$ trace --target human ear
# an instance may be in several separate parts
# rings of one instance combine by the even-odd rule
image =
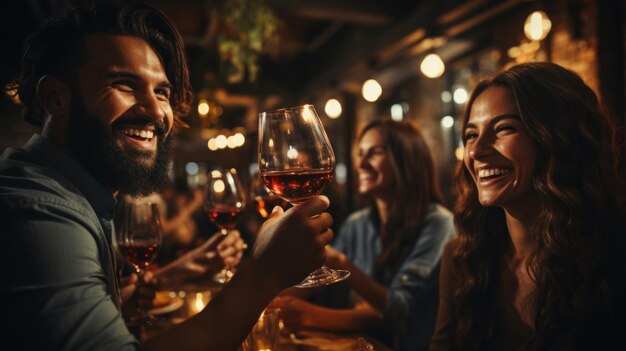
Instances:
[[[59,118],[68,114],[70,110],[71,100],[71,94],[69,88],[66,83],[65,83],[51,75],[44,75],[39,81],[37,85],[36,95],[39,103],[46,112],[53,117]]]

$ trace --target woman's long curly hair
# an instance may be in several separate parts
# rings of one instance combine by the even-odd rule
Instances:
[[[614,345],[626,330],[625,324],[626,240],[624,185],[619,173],[619,150],[612,121],[602,110],[594,93],[575,73],[553,63],[529,63],[515,66],[486,81],[479,83],[473,92],[463,116],[463,128],[467,124],[472,105],[479,95],[491,86],[507,87],[511,92],[522,122],[537,147],[537,166],[533,185],[542,197],[544,205],[529,233],[534,248],[527,261],[527,269],[536,285],[529,301],[532,307],[535,333],[527,348],[541,350],[575,350],[606,349],[602,345]],[[461,239],[453,257],[459,272],[459,286],[455,294],[459,316],[456,335],[459,349],[486,349],[494,332],[495,296],[505,251],[511,245],[502,208],[480,206],[475,182],[464,165],[460,163],[456,173],[458,199],[455,209],[455,219]]]
[[[381,237],[382,241],[382,251],[377,260],[375,268],[375,277],[382,278],[383,267],[392,267],[392,271],[396,270],[418,239],[419,229],[432,203],[443,203],[443,199],[430,150],[421,132],[408,122],[400,122],[386,119],[372,121],[363,128],[357,138],[357,144],[367,132],[376,128],[382,135],[384,145],[392,166],[394,178],[394,202],[389,210],[388,222],[382,229]]]

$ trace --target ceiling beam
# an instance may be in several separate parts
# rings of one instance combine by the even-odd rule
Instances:
[[[379,1],[365,0],[345,0],[341,1],[333,0],[272,0],[268,2],[278,11],[292,16],[318,20],[335,21],[370,26],[382,26],[387,25],[392,22],[393,17],[387,8],[390,6],[385,7],[383,2]]]

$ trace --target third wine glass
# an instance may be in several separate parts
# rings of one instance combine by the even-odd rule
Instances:
[[[260,114],[259,125],[259,167],[265,184],[273,193],[295,205],[305,201],[320,193],[326,184],[332,180],[335,166],[335,156],[323,126],[313,106],[308,104],[297,107],[286,108]],[[343,270],[334,270],[324,266],[313,272],[295,287],[315,287],[327,285],[344,280],[349,276],[350,272]]]
[[[211,221],[219,227],[222,235],[226,236],[230,230],[234,229],[236,221],[244,207],[246,200],[244,191],[235,169],[223,170],[218,169],[210,172],[204,198],[204,207]],[[216,276],[216,280],[223,283],[227,282],[233,275],[234,268],[226,265],[222,271]]]
[[[259,215],[264,218],[267,219],[275,206],[279,206],[286,210],[289,203],[285,200],[277,196],[268,189],[265,184],[262,177],[259,172],[256,172],[252,175],[252,179],[250,187],[250,194],[251,200],[254,204],[256,210]]]

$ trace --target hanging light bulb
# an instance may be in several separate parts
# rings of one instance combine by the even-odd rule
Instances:
[[[552,24],[549,18],[545,12],[541,11],[535,11],[529,15],[525,22],[524,27],[524,31],[527,38],[531,40],[538,41],[543,40],[547,36],[551,29]]]
[[[326,103],[324,108],[326,115],[330,118],[335,119],[341,116],[342,111],[342,107],[340,102],[336,99],[332,98],[334,99],[329,99]]]
[[[362,87],[362,95],[364,99],[370,102],[375,102],[381,96],[382,92],[382,88],[380,84],[374,79],[370,79],[365,81]]]
[[[199,101],[198,107],[198,111],[199,115],[204,116],[205,116],[208,114],[210,107],[207,100],[203,99]]]
[[[437,78],[441,76],[445,71],[445,65],[440,56],[434,53],[432,53],[425,56],[425,57],[421,63],[420,68],[421,72],[428,78]]]

